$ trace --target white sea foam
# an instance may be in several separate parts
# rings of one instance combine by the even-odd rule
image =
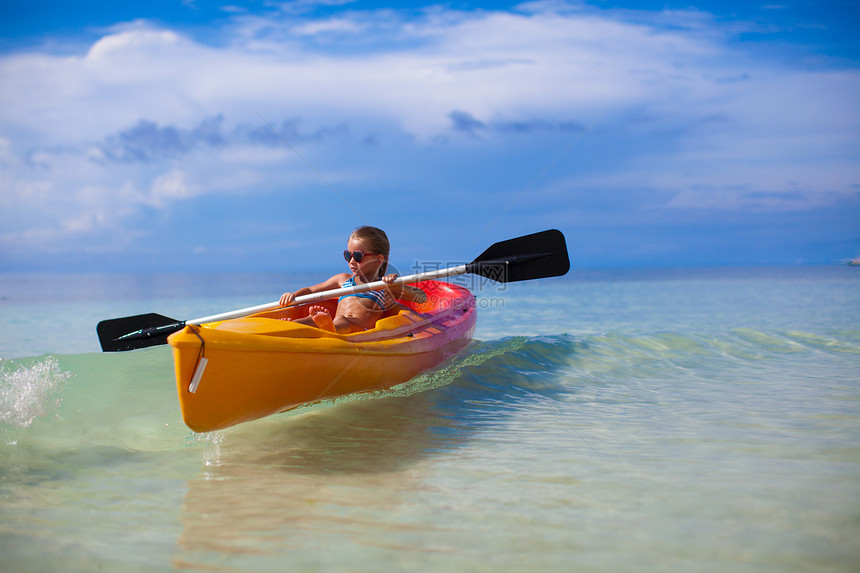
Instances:
[[[29,427],[35,419],[56,410],[62,401],[57,395],[73,374],[61,369],[57,360],[52,356],[48,356],[28,366],[21,364],[16,361],[0,360],[0,419],[3,423],[23,427]]]

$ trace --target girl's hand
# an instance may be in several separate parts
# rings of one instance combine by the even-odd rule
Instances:
[[[391,273],[382,277],[382,281],[388,284],[390,284],[395,281],[398,277],[399,275],[395,273]]]
[[[285,292],[281,297],[279,303],[283,308],[289,305],[293,302],[295,298],[295,294],[291,292]]]

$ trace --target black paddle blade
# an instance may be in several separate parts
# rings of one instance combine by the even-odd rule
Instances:
[[[492,245],[467,266],[467,272],[479,275],[503,283],[559,276],[566,274],[570,268],[569,258],[564,235],[558,230],[553,229],[496,243]]]
[[[125,351],[165,344],[168,336],[184,327],[185,322],[153,313],[101,321],[97,326],[97,333],[103,351]]]

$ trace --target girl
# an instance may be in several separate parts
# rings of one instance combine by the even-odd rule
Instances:
[[[378,290],[341,296],[333,319],[325,307],[316,305],[309,308],[309,317],[293,320],[301,324],[314,325],[324,330],[344,334],[371,329],[384,312],[397,305],[396,299],[421,303],[427,300],[426,294],[420,289],[406,285],[397,285]],[[387,235],[377,227],[363,226],[354,230],[348,240],[344,255],[351,273],[340,273],[321,283],[292,292],[285,292],[280,299],[281,306],[288,306],[296,297],[341,287],[347,287],[381,280],[390,284],[398,277],[396,273],[386,275],[390,245]]]

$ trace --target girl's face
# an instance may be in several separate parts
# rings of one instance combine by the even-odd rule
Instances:
[[[347,250],[351,253],[355,253],[355,251],[360,251],[364,254],[360,263],[356,262],[354,254],[350,259],[348,263],[351,272],[365,281],[373,280],[377,275],[381,266],[384,262],[384,255],[373,252],[373,249],[362,239],[350,237],[347,246]]]

